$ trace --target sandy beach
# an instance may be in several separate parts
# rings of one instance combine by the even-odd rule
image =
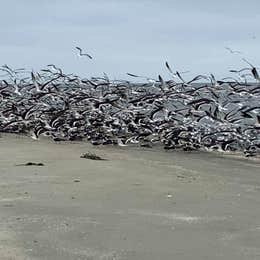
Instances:
[[[66,259],[131,260],[214,259],[260,259],[260,253],[260,165],[259,161],[198,152],[189,153],[166,151],[160,148],[148,149],[132,147],[92,146],[85,142],[69,142],[55,143],[50,140],[35,141],[27,137],[4,134],[0,139],[0,260],[62,260]],[[108,160],[96,161],[80,158],[81,154],[90,151]],[[28,162],[41,162],[45,166],[16,166]]]

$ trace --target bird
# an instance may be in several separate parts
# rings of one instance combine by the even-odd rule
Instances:
[[[176,71],[176,73],[174,73],[170,66],[168,62],[167,61],[165,62],[166,68],[167,68],[169,72],[173,77],[174,78],[178,77],[180,79],[184,82],[184,81],[181,76],[180,74],[188,73],[191,71],[184,71],[180,72]]]
[[[257,70],[255,66],[254,66],[244,58],[243,57],[243,61],[244,61],[249,65],[250,65],[252,69],[251,68],[251,72],[254,77],[257,81],[260,81],[260,78]]]
[[[127,75],[133,77],[137,78],[141,78],[145,79],[150,83],[151,83],[153,87],[158,81],[156,79],[144,76],[140,76],[135,74],[130,73],[126,73]]]
[[[236,69],[229,70],[229,72],[236,73],[240,73],[244,71],[250,70],[250,68],[242,68],[244,69],[234,70]]]
[[[75,48],[79,51],[78,55],[79,57],[86,56],[90,59],[92,59],[94,58],[90,55],[86,53],[83,53],[82,49],[79,47],[77,47]]]
[[[228,47],[226,47],[224,48],[230,52],[230,53],[235,54],[242,54],[242,52],[234,50]]]

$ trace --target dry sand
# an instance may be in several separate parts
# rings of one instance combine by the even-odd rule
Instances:
[[[260,165],[258,161],[230,158],[204,153],[167,152],[159,149],[121,148],[104,146],[94,147],[84,142],[74,143],[54,143],[48,140],[34,141],[26,137],[7,135],[3,135],[0,142],[0,260],[57,260],[76,259],[92,260],[132,260],[215,259],[260,259]],[[89,150],[109,160],[103,161],[94,161],[80,158],[81,154]],[[34,162],[42,162],[46,166],[15,166],[29,161]]]

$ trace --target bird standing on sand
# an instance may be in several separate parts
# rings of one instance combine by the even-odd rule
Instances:
[[[80,47],[76,47],[76,48],[79,52],[78,55],[79,57],[86,56],[91,59],[93,59],[92,56],[86,53],[83,53],[82,49]]]

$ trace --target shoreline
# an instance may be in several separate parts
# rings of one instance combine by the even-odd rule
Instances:
[[[35,140],[30,137],[23,134],[5,133],[1,133],[0,140],[6,138],[11,138],[28,140],[29,142],[42,143],[51,143],[59,145],[69,145],[86,144],[91,150],[91,148],[95,149],[102,150],[101,148],[108,149],[114,149],[134,151],[134,150],[141,151],[152,151],[157,152],[174,153],[185,154],[196,154],[212,156],[218,157],[220,158],[242,159],[246,161],[259,162],[260,164],[260,155],[250,156],[245,156],[242,152],[222,151],[210,151],[202,150],[184,151],[180,148],[176,149],[167,150],[162,147],[164,146],[160,144],[156,144],[152,147],[143,147],[139,145],[132,144],[124,145],[126,146],[114,145],[110,144],[106,145],[101,144],[99,145],[92,145],[89,141],[85,140],[77,141],[60,141],[56,142],[52,140],[48,137],[41,136],[41,138]]]

